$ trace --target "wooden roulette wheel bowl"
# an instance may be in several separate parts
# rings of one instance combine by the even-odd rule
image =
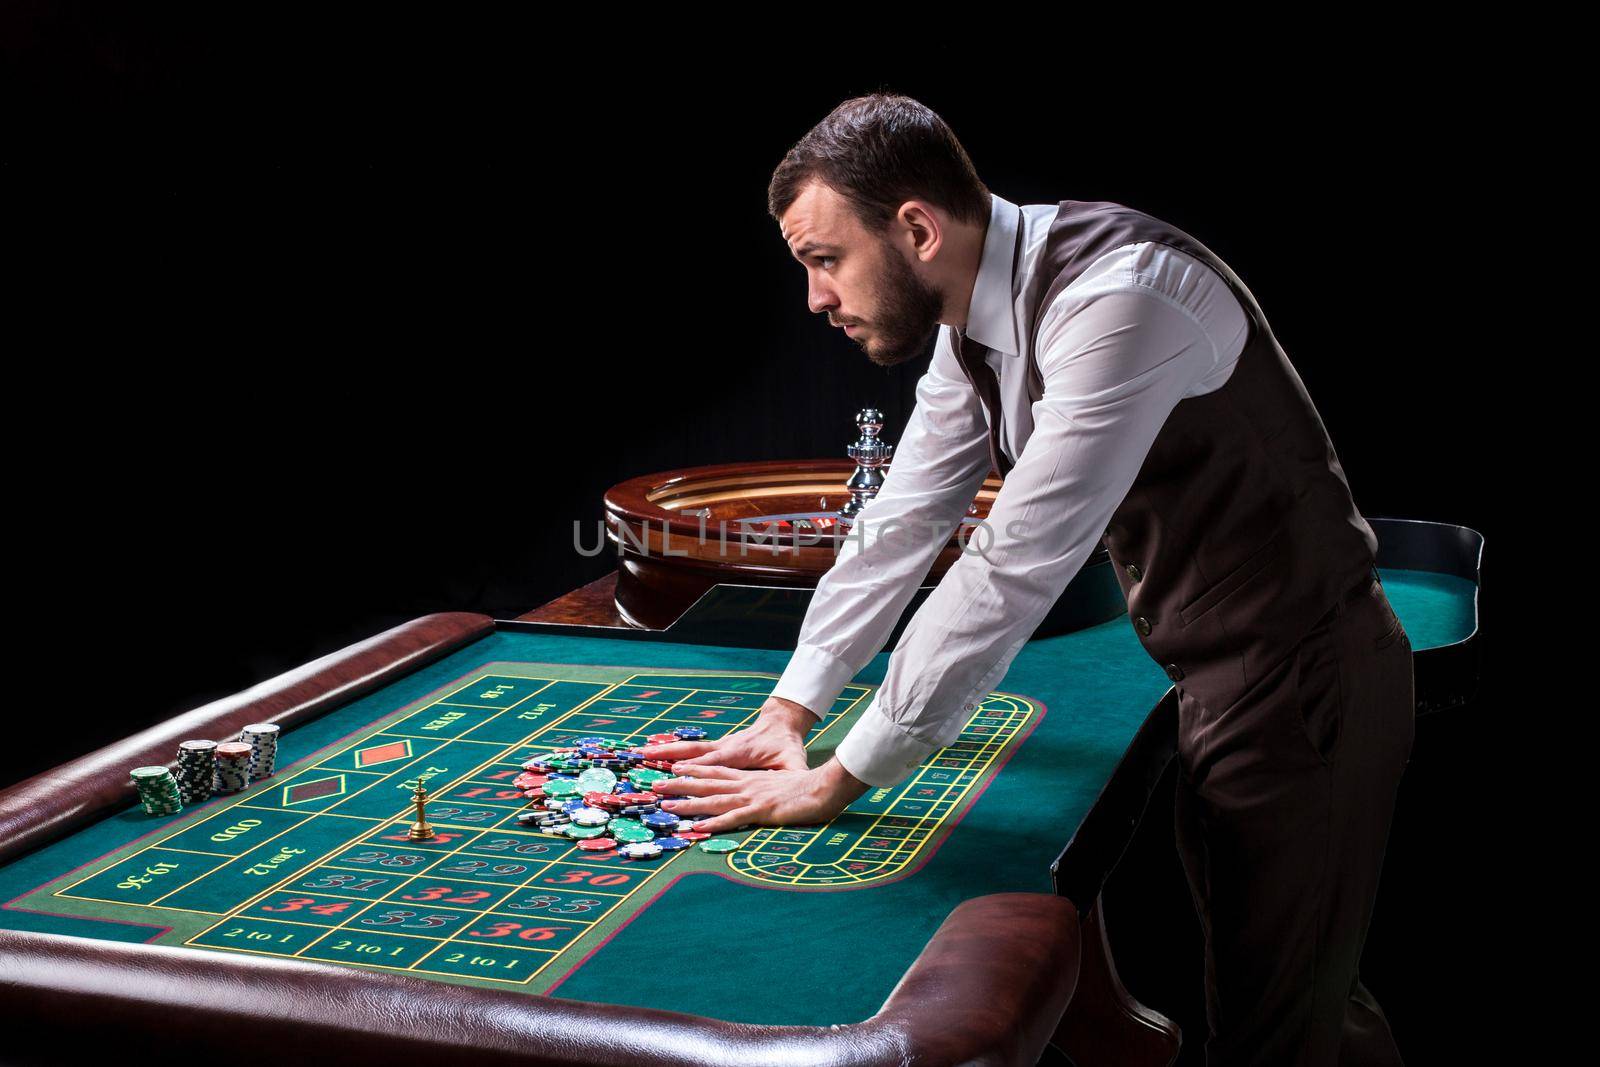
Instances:
[[[664,629],[710,589],[721,584],[811,588],[832,565],[851,524],[838,515],[851,496],[845,484],[857,468],[850,460],[782,460],[698,467],[638,476],[615,485],[604,497],[606,537],[619,556],[614,595],[617,611],[629,626]],[[968,525],[984,520],[1002,482],[993,474],[984,481],[963,522]],[[961,554],[954,532],[933,563],[928,580],[935,583]]]

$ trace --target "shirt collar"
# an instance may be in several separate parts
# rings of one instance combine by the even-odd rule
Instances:
[[[1021,210],[1019,206],[991,192],[991,214],[968,311],[965,334],[992,350],[1013,356],[1021,354],[1016,334],[1013,282],[1015,251],[1021,224]]]

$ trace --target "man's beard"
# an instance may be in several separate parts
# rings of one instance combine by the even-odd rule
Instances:
[[[877,316],[872,321],[874,345],[861,344],[869,359],[882,367],[894,366],[920,356],[928,350],[938,327],[945,300],[940,292],[920,279],[896,250],[885,242],[883,246],[885,265],[881,282]]]

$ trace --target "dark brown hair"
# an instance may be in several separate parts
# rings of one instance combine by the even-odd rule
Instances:
[[[968,223],[986,223],[991,211],[990,193],[977,175],[969,156],[947,124],[932,110],[910,97],[880,93],[857,97],[840,104],[790,149],[772,176],[768,193],[769,213],[778,220],[813,179],[821,181],[851,202],[867,230],[881,234],[906,200],[924,199]]]

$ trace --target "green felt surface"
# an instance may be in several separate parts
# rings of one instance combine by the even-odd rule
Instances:
[[[1017,656],[992,706],[1016,709],[1017,729],[994,744],[987,777],[965,790],[910,862],[859,884],[795,887],[752,881],[726,858],[695,855],[657,873],[578,946],[515,989],[593,1001],[657,1007],[752,1023],[821,1024],[857,1021],[873,1014],[950,909],[968,897],[1013,890],[1049,892],[1048,866],[1089,809],[1134,732],[1170,685],[1123,618],[1079,632],[1032,642]],[[292,783],[318,781],[351,757],[338,743],[414,720],[418,701],[433,701],[490,672],[511,690],[564,664],[551,715],[569,706],[595,710],[584,693],[612,693],[605,715],[634,708],[608,687],[642,672],[651,684],[692,685],[695,671],[759,698],[788,662],[783,652],[497,632],[398,682],[283,736],[277,780],[256,791],[262,827],[215,842],[213,816],[236,815],[231,797],[165,820],[126,810],[0,869],[0,926],[116,940],[204,944],[223,949],[221,914],[255,896],[278,907],[295,893],[258,894],[276,884],[268,853],[249,853],[257,835],[287,827],[337,864],[346,834],[336,817],[319,817],[295,831],[297,804],[274,808]],[[1385,570],[1385,589],[1417,650],[1462,640],[1472,630],[1474,589],[1470,582],[1419,572]],[[174,862],[216,864],[218,869],[172,899],[208,913],[162,912],[118,903],[119,862],[145,864],[150,840],[183,846],[165,836],[180,828],[214,857]],[[415,767],[450,766],[441,783],[495,743],[517,741],[521,727],[470,708],[470,698],[465,709],[437,719],[438,747],[419,757]],[[309,800],[310,807],[348,805],[351,842],[373,837],[372,820],[394,815],[393,783],[383,781],[387,793]],[[881,654],[856,679],[836,711],[857,715],[889,663]],[[364,931],[362,942],[406,965],[417,945],[379,931]],[[426,974],[440,980],[474,981],[509,959],[503,947],[488,943],[502,963],[473,967],[470,949],[460,975]],[[81,900],[59,895],[64,887],[86,887],[112,900]],[[267,866],[256,876],[235,874],[234,854]],[[836,731],[812,746],[820,756],[838,741]],[[316,921],[342,929],[346,914],[330,914]],[[361,956],[324,953],[324,957],[363,965]],[[291,930],[272,919],[261,930]]]

